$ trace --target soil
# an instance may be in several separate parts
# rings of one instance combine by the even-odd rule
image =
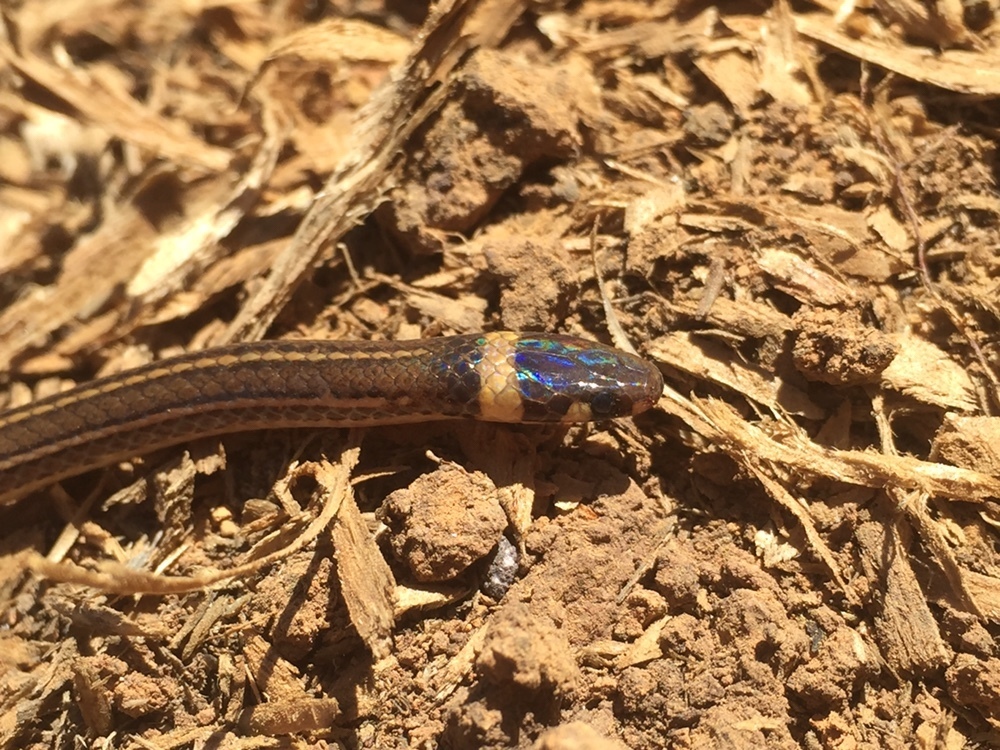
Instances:
[[[562,427],[445,422],[359,430],[274,430],[192,442],[72,478],[0,508],[0,746],[7,748],[664,748],[968,748],[1000,746],[1000,307],[999,28],[995,4],[683,4],[601,0],[540,3],[494,0],[417,3],[19,3],[4,7],[0,75],[0,410],[182,351],[264,338],[405,339],[497,329],[568,332],[636,349],[661,368],[667,388],[657,408],[628,420]]]

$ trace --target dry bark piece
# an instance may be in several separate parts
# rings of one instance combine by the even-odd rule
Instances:
[[[117,662],[112,676],[119,677],[125,674],[127,667],[124,663],[106,656],[82,657],[75,660],[73,667],[73,685],[76,703],[88,728],[96,735],[106,735],[112,725],[112,693],[107,684],[107,668],[110,661]]]
[[[330,605],[340,600],[340,590],[329,583],[336,580],[336,565],[332,558],[332,550],[325,544],[320,546],[321,559],[313,560],[313,555],[297,555],[272,570],[257,583],[248,608],[253,611],[269,612],[278,611],[284,613],[266,634],[271,646],[285,659],[298,663],[319,646],[343,641],[350,622],[342,607]]]
[[[947,413],[941,426],[934,438],[931,454],[932,458],[940,459],[956,466],[972,469],[987,474],[1000,475],[1000,418],[991,416],[965,416]]]
[[[852,287],[841,279],[839,274],[831,268],[824,268],[821,260],[779,248],[767,247],[758,252],[757,262],[761,269],[771,276],[775,287],[808,305],[827,306],[852,306],[857,304],[856,295]]]
[[[688,195],[681,184],[667,184],[652,187],[644,186],[629,202],[624,211],[624,227],[628,237],[628,245],[625,260],[627,272],[647,275],[659,259],[669,259],[681,250],[679,244],[685,238],[678,230],[678,216],[685,208]]]
[[[341,712],[339,704],[334,698],[324,698],[301,697],[293,701],[278,701],[263,703],[248,709],[240,716],[238,724],[243,731],[250,734],[266,736],[321,732],[327,732],[340,716]]]
[[[927,676],[944,667],[949,660],[949,651],[941,638],[937,624],[911,564],[900,532],[905,528],[888,512],[882,512],[878,520],[862,524],[855,532],[863,553],[861,560],[871,587],[875,614],[874,621],[882,656],[894,671],[906,675]]]
[[[973,412],[978,406],[974,384],[967,370],[936,345],[911,333],[897,335],[898,354],[882,372],[882,386],[902,393],[920,402],[963,412]]]
[[[256,691],[274,701],[288,702],[309,697],[306,684],[299,669],[277,652],[275,645],[256,632],[250,632],[244,642],[241,655],[245,661],[244,668],[252,680]]]
[[[673,333],[659,338],[649,346],[649,352],[657,361],[686,372],[702,381],[715,383],[760,404],[792,414],[799,414],[811,419],[821,418],[824,413],[807,392],[779,374],[749,363],[737,353],[713,341],[704,339],[688,333]]]
[[[832,23],[829,14],[816,14],[795,15],[795,27],[798,32],[807,37],[831,46],[844,54],[897,73],[906,78],[930,84],[951,91],[983,96],[995,96],[1000,94],[1000,67],[995,49],[972,50],[952,49],[941,51],[906,45],[895,39],[878,34],[858,38],[837,24]]]
[[[886,22],[898,27],[903,36],[919,39],[937,47],[949,47],[964,41],[972,42],[974,35],[965,26],[963,18],[963,3],[953,0],[940,0],[924,3],[917,0],[874,0],[873,7],[883,15]]]
[[[224,172],[229,165],[231,156],[226,150],[214,147],[191,135],[184,123],[164,116],[132,98],[121,81],[115,76],[102,75],[100,70],[93,72],[77,67],[68,71],[34,55],[18,55],[6,45],[0,45],[0,58],[4,58],[24,76],[69,104],[80,117],[98,125],[112,134],[161,156],[209,172]]]
[[[351,622],[375,658],[385,658],[391,651],[391,633],[394,622],[394,601],[395,579],[376,542],[361,515],[353,496],[345,498],[331,531],[331,538],[337,558],[337,574],[344,600]]]

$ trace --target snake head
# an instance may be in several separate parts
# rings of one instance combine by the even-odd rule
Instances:
[[[663,387],[662,375],[655,366],[639,357],[589,340],[563,335],[495,333],[487,335],[483,343],[488,353],[481,364],[480,410],[484,418],[510,422],[580,422],[609,419],[635,415],[652,407],[660,397]]]

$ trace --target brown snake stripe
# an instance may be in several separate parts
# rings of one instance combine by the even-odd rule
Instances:
[[[577,422],[633,415],[650,408],[662,394],[662,376],[654,366],[636,356],[587,340],[565,336],[498,332],[396,342],[270,341],[233,345],[167,359],[111,376],[0,414],[0,504],[8,503],[52,482],[121,460],[200,437],[260,429],[312,426],[355,427],[463,417],[499,422]]]

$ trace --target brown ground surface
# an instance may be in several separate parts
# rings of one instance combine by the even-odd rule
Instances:
[[[563,331],[632,344],[662,367],[669,389],[656,410],[633,420],[563,431],[448,423],[360,433],[278,431],[197,442],[74,479],[3,510],[0,544],[0,737],[3,747],[242,748],[311,746],[457,748],[956,748],[1000,745],[1000,398],[1000,202],[996,148],[1000,127],[1000,29],[995,2],[830,4],[448,1],[430,10],[416,3],[94,2],[3,2],[0,77],[0,408],[179,351],[259,337],[408,338],[496,328]],[[504,532],[523,553],[513,587],[482,586],[490,555]]]

